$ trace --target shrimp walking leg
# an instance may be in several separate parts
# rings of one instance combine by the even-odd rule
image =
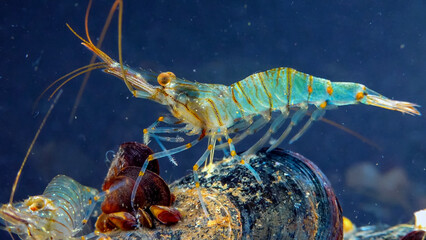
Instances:
[[[255,178],[258,183],[262,186],[263,186],[262,180],[261,179],[259,175],[254,169],[254,168],[249,165],[249,163],[248,163],[238,155],[237,154],[235,150],[235,145],[234,147],[233,141],[229,136],[228,134],[225,134],[229,147],[231,155],[231,157],[235,160],[237,160],[246,167]]]
[[[169,133],[183,131],[186,129],[184,128],[169,127],[163,128],[157,128],[157,124],[158,125],[162,122],[166,123],[167,124],[173,124],[171,120],[172,119],[167,118],[161,116],[153,123],[147,128],[146,127],[143,131],[144,137],[144,144],[148,145],[149,141],[150,143],[149,136],[150,138],[150,133]]]
[[[148,131],[147,133],[148,135],[152,134],[171,133],[177,133],[181,132],[182,133],[186,133],[190,131],[190,130],[185,127],[157,127],[154,129],[146,130]]]
[[[261,117],[257,119],[245,130],[245,131],[240,134],[236,135],[232,140],[233,144],[235,144],[241,141],[248,136],[253,134],[263,128],[268,122],[267,118]],[[228,144],[226,143],[222,144],[217,147],[219,149],[227,147]]]
[[[151,134],[152,137],[156,139],[155,140],[159,143],[162,141],[169,142],[179,143],[184,142],[184,138],[179,136],[173,137],[165,137],[154,134]]]
[[[167,152],[168,151],[161,141],[157,135],[152,134],[151,136],[155,139],[158,145],[159,145],[163,152]],[[176,161],[172,155],[171,154],[167,154],[167,156],[171,163],[172,162],[175,166],[179,166],[178,165]]]
[[[171,142],[176,142],[176,143],[185,141],[184,140],[184,138],[178,136],[174,137],[165,137],[159,136],[155,134],[152,133],[148,136],[150,136],[155,140],[162,150],[163,152],[167,152],[168,151],[164,145],[163,145],[162,141]],[[177,166],[178,165],[174,158],[171,154],[168,154],[167,156],[172,163]],[[173,130],[177,128],[172,128],[169,130]],[[147,136],[149,134],[145,134],[144,137]],[[145,144],[147,144],[146,142]]]
[[[212,146],[210,150],[210,154],[209,163],[206,167],[207,167],[207,171],[211,171],[213,167],[214,155],[215,150],[216,146],[216,143],[217,139],[215,133],[211,138],[211,143],[210,143]],[[228,153],[228,151],[224,151],[227,149],[222,149],[226,157]],[[222,139],[220,138],[219,138],[220,140]],[[213,138],[214,136],[214,140]]]
[[[82,229],[84,225],[88,222],[89,219],[92,215],[98,202],[102,201],[106,195],[111,193],[117,190],[123,186],[124,182],[117,184],[105,191],[100,192],[94,191],[90,188],[88,187],[84,187],[83,190],[85,192],[91,193],[88,198],[86,196],[86,205],[88,206],[86,210],[85,216],[81,221],[79,227],[76,228],[81,229]],[[57,191],[52,191],[53,193],[57,193]]]
[[[148,156],[147,161],[145,161],[139,173],[138,177],[135,182],[134,188],[133,188],[131,196],[131,200],[132,208],[134,208],[134,202],[136,195],[137,187],[138,187],[147,168],[150,161],[168,156],[170,156],[186,150],[194,146],[202,140],[204,136],[200,135],[201,136],[191,142],[186,144],[172,149],[159,152],[153,154]]]
[[[224,147],[222,148],[224,155],[224,157],[229,157],[229,153],[227,149]],[[224,144],[221,138],[218,139],[219,145],[219,146]]]
[[[280,108],[281,114],[276,118],[284,118],[284,120],[282,121],[273,121],[271,125],[271,128],[275,129],[276,132],[280,127],[281,129],[282,123],[283,125],[286,119],[287,119],[289,115],[289,111],[287,111],[287,108],[282,108],[281,110]]]
[[[197,192],[199,196],[200,203],[205,214],[209,219],[209,214],[201,192],[199,179],[198,170],[200,166],[202,166],[212,152],[214,152],[214,145],[216,141],[216,139],[214,135],[213,137],[209,138],[209,142],[208,146],[206,150],[199,159],[193,167],[193,173],[195,185]]]
[[[168,150],[155,153],[152,156],[153,159],[157,159],[165,157],[169,155],[173,155],[186,150],[199,143],[201,140],[199,137],[191,142],[181,146]]]
[[[309,128],[313,122],[314,121],[321,119],[325,113],[325,109],[321,108],[318,108],[312,113],[310,118],[300,130],[295,136],[293,136],[289,142],[291,144],[300,138]]]
[[[267,152],[269,152],[276,148],[276,147],[282,143],[282,142],[288,135],[291,131],[294,125],[295,127],[301,119],[305,116],[308,109],[308,106],[306,105],[302,105],[300,109],[293,114],[295,115],[293,115],[290,123],[282,134],[279,138],[273,145],[268,148]]]
[[[184,127],[179,128],[173,127],[167,127],[157,128],[157,125],[162,122],[169,124],[173,124],[171,120],[169,118],[159,117],[156,121],[147,128],[143,130],[144,136],[143,134],[144,144],[148,145],[150,141],[150,137],[154,138],[154,139],[158,144],[162,150],[162,152],[166,152],[168,151],[162,143],[161,141],[174,142],[182,142],[185,140],[181,137],[164,137],[156,135],[156,133],[164,133],[183,132],[187,132],[187,129]],[[177,166],[178,165],[174,158],[173,158],[171,154],[167,155],[167,156],[172,163]]]
[[[245,152],[244,151],[243,155],[248,155],[257,153],[266,143],[270,138],[273,133],[275,133],[284,122],[286,120],[287,116],[283,114],[280,114],[272,123],[270,127],[261,139],[260,139],[251,147]]]

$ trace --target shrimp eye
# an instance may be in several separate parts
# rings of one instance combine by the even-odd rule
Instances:
[[[161,86],[165,86],[169,84],[172,80],[176,79],[176,77],[174,73],[170,72],[163,72],[159,74],[157,78],[158,82]]]
[[[30,204],[29,208],[33,211],[37,211],[43,209],[45,207],[45,203],[42,199],[38,198],[37,198]]]

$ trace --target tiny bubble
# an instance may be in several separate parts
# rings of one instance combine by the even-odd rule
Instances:
[[[405,44],[400,44],[400,49],[404,49],[405,48]]]
[[[196,69],[193,69],[194,74],[196,71]]]
[[[74,119],[77,119],[77,116],[75,114]]]
[[[251,26],[251,22],[248,22],[248,26]]]
[[[25,56],[25,58],[28,58],[28,52]]]

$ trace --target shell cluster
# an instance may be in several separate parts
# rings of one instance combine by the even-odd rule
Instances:
[[[101,232],[108,232],[116,229],[125,230],[137,229],[141,225],[149,228],[153,228],[154,224],[152,216],[163,224],[171,224],[176,223],[181,219],[181,215],[179,211],[171,206],[174,201],[174,196],[171,192],[167,184],[159,175],[159,165],[157,160],[150,161],[147,169],[137,189],[135,200],[132,208],[131,195],[133,189],[141,167],[149,155],[153,153],[151,149],[143,144],[135,142],[128,142],[120,145],[120,147],[112,162],[102,187],[102,190],[108,192],[101,206],[102,213],[98,218],[96,225],[97,230]]]

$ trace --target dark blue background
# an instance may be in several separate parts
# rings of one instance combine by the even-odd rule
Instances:
[[[290,1],[147,1],[125,1],[123,21],[123,55],[126,63],[136,69],[141,67],[158,71],[172,71],[178,76],[201,82],[231,84],[255,72],[283,66],[292,67],[300,71],[335,81],[345,81],[362,83],[388,97],[426,105],[426,5],[424,1],[373,2],[369,1],[337,1],[333,3]],[[301,153],[319,165],[331,181],[340,200],[345,214],[359,224],[387,223],[392,224],[410,221],[413,211],[422,208],[419,199],[425,198],[426,165],[425,124],[424,117],[414,117],[363,105],[356,105],[327,112],[326,117],[362,134],[382,147],[378,150],[329,125],[318,122],[295,144],[281,146]],[[55,79],[88,63],[91,55],[64,25],[68,23],[79,33],[84,34],[84,18],[87,2],[83,1],[1,1],[0,6],[0,183],[0,203],[8,202],[11,186],[19,165],[50,103],[44,97],[33,115],[32,105],[39,94]],[[133,140],[142,141],[142,130],[162,114],[167,112],[166,108],[152,102],[132,98],[124,84],[111,76],[95,71],[92,75],[78,110],[76,120],[68,125],[68,118],[82,78],[75,79],[64,87],[64,92],[40,137],[24,170],[15,199],[19,200],[42,192],[47,183],[57,174],[66,174],[87,185],[99,188],[106,173],[105,152],[116,149],[120,143]],[[410,209],[386,202],[366,198],[345,185],[345,172],[350,166],[363,161],[372,162],[381,173],[398,166],[408,173],[411,184],[405,193]],[[169,182],[188,173],[204,148],[204,144],[176,156],[180,166],[174,168],[165,158],[161,161],[163,177]],[[89,28],[93,40],[99,35],[112,1],[95,1],[89,19]],[[115,17],[101,49],[117,59],[117,25]],[[237,146],[237,150],[245,150],[259,135]],[[153,144],[154,151],[159,151],[158,145]]]

